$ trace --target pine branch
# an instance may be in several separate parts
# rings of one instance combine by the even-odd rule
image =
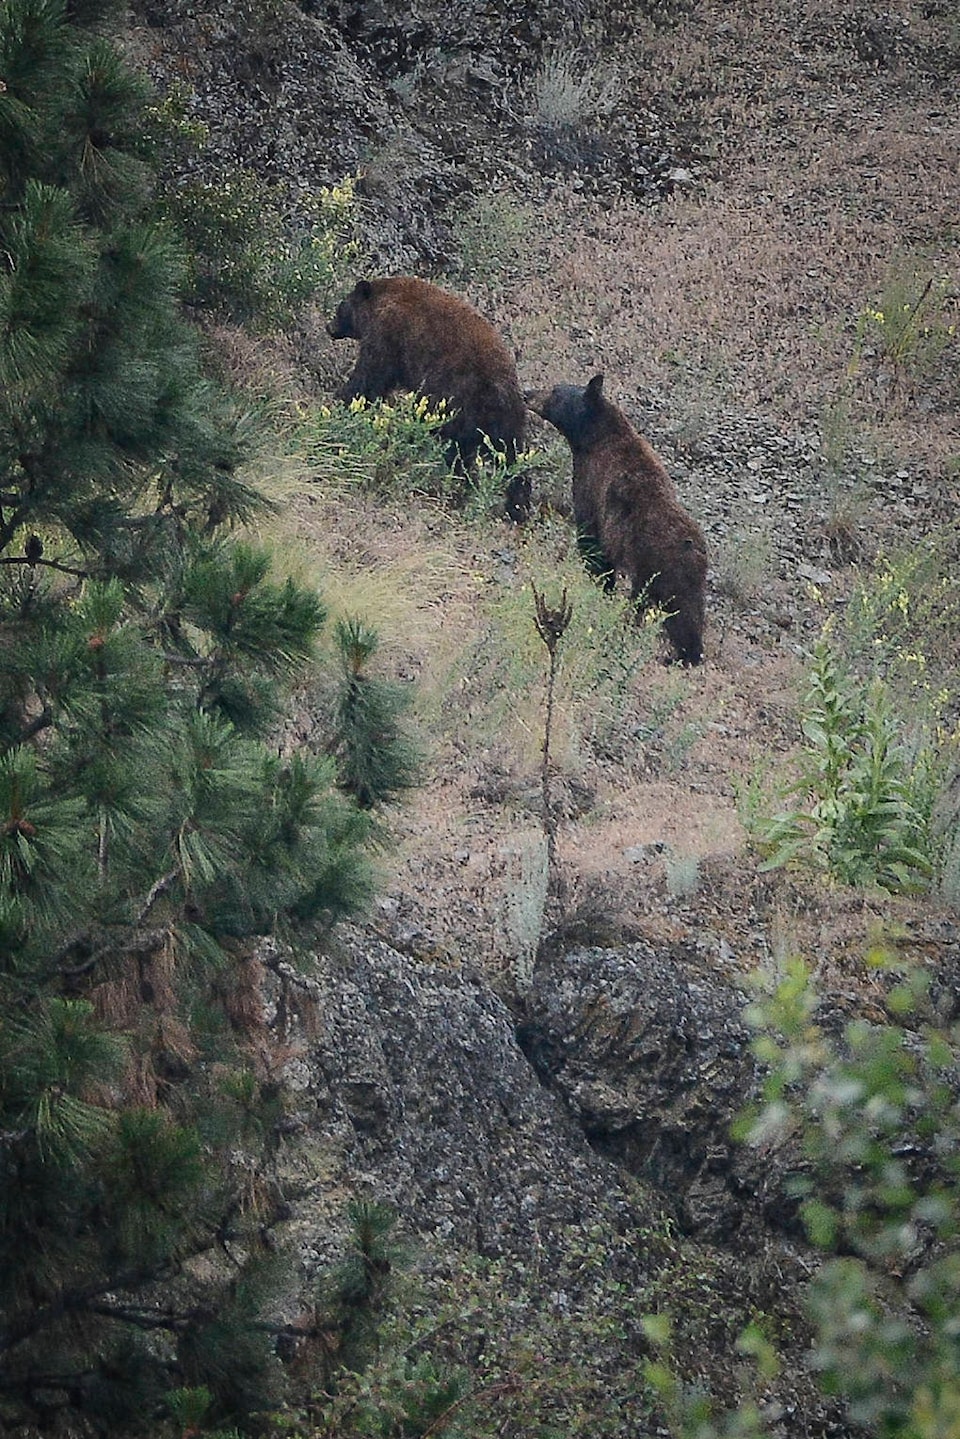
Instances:
[[[51,973],[55,972],[66,978],[74,978],[89,972],[103,958],[112,953],[137,953],[161,945],[170,933],[172,925],[164,925],[126,939],[114,937],[100,944],[99,948],[81,964],[76,966],[62,966],[61,961],[80,945],[91,938],[91,930],[82,931],[73,935],[54,955]],[[137,931],[158,899],[171,888],[173,884],[180,876],[180,871],[177,867],[155,881],[147,893],[136,916],[127,927]]]
[[[171,1333],[178,1333],[188,1328],[196,1319],[199,1311],[195,1308],[179,1313],[169,1310],[162,1312],[104,1304],[87,1305],[84,1312],[108,1319],[116,1320],[146,1331],[166,1330]],[[261,1320],[250,1320],[243,1327],[254,1332],[300,1340],[316,1337],[320,1331],[320,1325],[304,1326]]]
[[[0,1389],[8,1395],[18,1395],[31,1398],[37,1390],[48,1391],[49,1397],[45,1395],[44,1408],[51,1410],[61,1410],[72,1405],[70,1390],[86,1378],[98,1372],[94,1366],[65,1373],[28,1372],[15,1375],[0,1375]],[[63,1394],[62,1398],[53,1397],[59,1392]]]
[[[12,1323],[7,1323],[0,1337],[0,1353],[6,1353],[68,1315],[97,1313],[109,1307],[95,1302],[116,1291],[134,1290],[175,1278],[186,1262],[208,1253],[220,1244],[220,1225],[193,1244],[183,1247],[172,1257],[147,1266],[101,1276],[97,1281],[62,1292],[57,1299]],[[4,1384],[4,1376],[0,1372],[0,1391]]]
[[[0,553],[4,550],[19,528],[26,522],[31,512],[31,505],[26,501],[32,498],[36,489],[41,488],[41,477],[38,473],[35,456],[31,455],[25,447],[27,442],[22,425],[15,421],[11,426],[11,436],[20,450],[17,458],[20,468],[27,479],[27,497],[18,492],[14,512],[8,519],[0,524]]]
[[[196,1316],[195,1310],[184,1314],[175,1314],[171,1311],[161,1313],[105,1304],[92,1304],[85,1307],[85,1312],[96,1316],[114,1320],[145,1330],[165,1330],[172,1333],[177,1333],[186,1329]]]
[[[45,706],[38,716],[21,732],[19,742],[24,745],[35,735],[52,724],[54,718],[53,713],[49,706]]]
[[[88,973],[103,959],[109,955],[132,955],[146,953],[158,949],[167,939],[175,926],[168,924],[134,934],[126,938],[115,937],[106,941],[90,956],[77,966],[61,966],[54,971],[64,978],[73,979]],[[60,954],[68,952],[70,948],[82,942],[88,935],[74,936],[70,945],[62,947]]]
[[[94,1283],[62,1292],[58,1299],[7,1325],[0,1339],[0,1353],[6,1353],[69,1314],[91,1312],[91,1301],[117,1289],[133,1288],[171,1278],[176,1274],[184,1258],[193,1256],[183,1255],[172,1261],[165,1261],[160,1265],[105,1277]],[[206,1243],[194,1253],[206,1252],[213,1245]]]
[[[12,565],[27,566],[31,568],[40,567],[48,568],[84,579],[90,578],[90,572],[66,565],[57,561],[40,558],[29,558],[25,556],[0,557],[0,565]]]
[[[20,505],[8,520],[0,523],[0,552],[5,548],[27,519],[29,512],[27,507]]]

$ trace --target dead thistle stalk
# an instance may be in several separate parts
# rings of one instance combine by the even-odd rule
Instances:
[[[535,626],[548,651],[549,665],[541,771],[541,785],[544,829],[547,843],[548,881],[549,892],[553,894],[561,919],[564,911],[566,896],[564,879],[559,862],[557,847],[557,818],[552,796],[550,750],[552,734],[555,683],[558,661],[558,645],[572,618],[572,606],[567,601],[567,588],[563,588],[558,608],[548,607],[544,595],[532,586],[535,605]]]

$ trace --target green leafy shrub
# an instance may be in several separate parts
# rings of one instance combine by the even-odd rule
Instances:
[[[183,83],[174,83],[144,107],[141,137],[148,154],[159,167],[175,164],[178,159],[198,153],[208,141],[210,128],[202,121],[193,116],[190,109],[191,91]]]
[[[798,801],[767,820],[752,817],[752,836],[766,856],[762,868],[773,869],[798,860],[822,869],[849,885],[876,885],[889,890],[923,887],[935,869],[937,850],[932,821],[941,767],[928,734],[923,728],[912,735],[892,708],[886,688],[879,678],[863,685],[846,674],[827,638],[821,638],[814,650],[800,721],[805,740],[798,778],[782,796]]]
[[[451,415],[445,400],[432,402],[424,396],[401,394],[389,399],[371,402],[361,397],[344,406],[321,406],[308,450],[319,480],[335,485],[357,486],[384,498],[405,501],[412,495],[444,499],[461,507],[469,520],[501,512],[509,483],[514,474],[537,467],[540,458],[535,451],[523,451],[512,461],[485,436],[468,476],[449,464],[448,445],[439,434]]]
[[[876,967],[891,970],[885,1023],[851,1019],[840,1032],[817,1024],[818,996],[809,969],[799,957],[787,961],[784,978],[747,1009],[747,1018],[757,1034],[752,1048],[766,1070],[761,1100],[736,1122],[738,1138],[793,1157],[783,1184],[796,1203],[810,1242],[824,1256],[807,1285],[803,1304],[813,1333],[809,1360],[823,1394],[840,1398],[856,1431],[886,1439],[952,1439],[960,1412],[960,1286],[960,1112],[956,1102],[957,1026],[942,1026],[928,997],[929,975],[879,947],[867,957]],[[757,1365],[743,1402],[734,1407],[681,1378],[674,1357],[669,1309],[644,1325],[655,1355],[644,1368],[673,1434],[684,1439],[758,1439],[775,1432],[756,1399],[780,1367],[776,1347],[757,1325],[748,1326],[737,1347]]]
[[[195,302],[268,329],[282,327],[316,296],[326,304],[355,268],[361,253],[357,235],[357,203],[353,178],[298,200],[297,214],[292,212],[280,187],[268,185],[251,172],[240,170],[224,181],[181,183],[167,191],[163,208],[191,248],[190,285]]]
[[[855,372],[864,358],[875,357],[890,366],[899,377],[919,380],[934,373],[946,351],[957,345],[958,327],[955,293],[949,279],[920,272],[900,265],[893,270],[876,305],[864,308],[857,321],[854,359],[850,369]]]
[[[500,190],[474,197],[464,211],[458,215],[452,227],[452,242],[457,254],[457,271],[465,278],[491,286],[506,273],[515,279],[524,272],[529,263],[531,241],[534,235],[535,211]]]
[[[348,177],[336,185],[298,193],[294,202],[285,186],[267,183],[252,171],[235,168],[228,180],[197,179],[196,166],[208,139],[208,128],[191,113],[190,90],[176,83],[146,106],[136,139],[140,152],[158,169],[156,209],[177,230],[189,247],[186,299],[193,304],[267,330],[284,327],[313,299],[327,305],[357,266],[361,257],[355,177]],[[252,11],[244,16],[237,11],[238,23],[269,24],[273,15],[254,16]]]
[[[927,711],[931,706],[955,709],[960,667],[956,638],[960,628],[960,526],[951,524],[879,554],[870,569],[858,578],[836,639],[850,657],[880,675],[902,704]]]
[[[807,1306],[815,1331],[813,1363],[825,1392],[843,1395],[853,1422],[890,1439],[941,1439],[955,1433],[960,1407],[960,1300],[960,1113],[956,1104],[957,1034],[937,1023],[927,997],[929,976],[879,951],[873,961],[896,968],[887,1001],[893,1019],[881,1024],[852,1019],[839,1037],[816,1025],[817,995],[807,967],[796,959],[776,991],[753,1006],[747,1015],[758,1032],[755,1051],[769,1068],[761,1107],[743,1121],[740,1132],[756,1143],[790,1132],[800,1143],[804,1163],[791,1182],[810,1240],[829,1257],[811,1279]]]
[[[346,406],[322,406],[318,411],[309,453],[319,480],[335,485],[356,486],[380,495],[407,498],[410,494],[440,495],[450,481],[439,432],[448,418],[444,401],[432,407],[426,397],[403,394],[388,400],[372,402],[357,397]]]

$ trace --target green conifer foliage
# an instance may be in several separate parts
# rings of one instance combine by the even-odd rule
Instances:
[[[0,1429],[66,1422],[87,1434],[155,1432],[159,1415],[176,1413],[175,1391],[204,1393],[213,1422],[235,1422],[276,1400],[279,1365],[261,1301],[276,1289],[275,1259],[257,1245],[286,1198],[255,1175],[257,1147],[274,1143],[276,1089],[260,1072],[243,999],[249,937],[354,911],[368,893],[368,818],[339,788],[332,760],[280,753],[267,738],[289,681],[310,653],[325,616],[317,595],[273,574],[268,552],[230,539],[229,527],[262,504],[239,474],[247,421],[204,377],[194,335],[177,308],[183,267],[176,242],[151,213],[151,171],[140,149],[144,90],[109,43],[107,6],[99,0],[0,0]],[[200,1292],[188,1264],[200,1255],[222,1283]]]
[[[421,756],[401,721],[410,697],[398,683],[369,674],[368,665],[379,644],[379,636],[371,627],[358,620],[339,621],[334,632],[343,672],[335,723],[336,752],[340,784],[366,810],[395,797],[398,792],[416,785]]]

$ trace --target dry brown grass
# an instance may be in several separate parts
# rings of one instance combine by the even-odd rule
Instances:
[[[666,388],[674,405],[701,403],[704,390],[730,403],[812,423],[841,402],[866,438],[942,474],[960,451],[960,341],[955,333],[936,374],[913,374],[909,362],[891,376],[880,359],[857,354],[857,323],[865,308],[877,305],[893,275],[915,269],[920,287],[925,276],[943,277],[953,297],[943,325],[960,320],[957,216],[960,212],[960,118],[947,90],[938,91],[926,73],[921,47],[949,41],[947,22],[928,19],[922,5],[899,6],[913,48],[891,51],[888,69],[859,58],[864,7],[838,0],[816,5],[782,1],[735,7],[705,3],[677,27],[647,33],[643,60],[661,102],[694,109],[699,129],[716,151],[719,176],[695,196],[680,196],[653,210],[622,202],[591,211],[573,192],[557,195],[542,234],[539,273],[504,296],[525,379],[537,384],[561,377],[580,380],[602,368],[622,394],[653,384]]]
[[[701,198],[674,201],[666,215],[622,206],[605,215],[593,234],[578,239],[572,257],[570,232],[557,238],[554,272],[526,284],[523,309],[531,315],[514,327],[522,350],[525,379],[536,385],[563,376],[581,381],[603,369],[623,394],[654,383],[667,389],[674,404],[701,403],[705,383],[720,401],[817,424],[827,409],[844,402],[855,425],[939,471],[960,449],[955,403],[960,379],[960,348],[956,341],[936,387],[906,382],[894,396],[882,387],[874,364],[856,364],[857,320],[866,307],[878,304],[895,268],[912,262],[920,273],[949,274],[946,248],[911,252],[895,219],[883,217],[868,225],[836,197],[822,200],[812,216],[784,195],[746,195],[720,190]],[[556,332],[546,336],[544,315],[555,315]],[[960,207],[960,183],[953,203]],[[568,222],[577,231],[575,212]]]

